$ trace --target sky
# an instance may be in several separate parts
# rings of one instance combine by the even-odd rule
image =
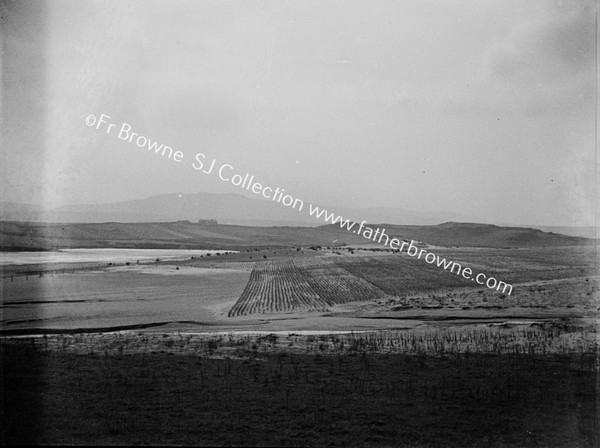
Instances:
[[[419,211],[449,211],[477,217],[484,222],[529,225],[594,225],[597,213],[596,106],[597,14],[595,1],[505,0],[189,1],[5,1],[0,1],[2,51],[0,200],[54,207],[68,204],[117,202],[166,193],[244,193],[238,187],[192,168],[196,152],[232,166],[241,174],[249,173],[263,184],[279,188],[304,201],[343,207],[389,206]],[[183,162],[176,163],[119,138],[118,131],[124,122],[139,134],[183,152]],[[86,116],[109,116],[114,129],[86,125]]]

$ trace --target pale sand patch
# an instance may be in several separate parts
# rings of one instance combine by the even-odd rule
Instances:
[[[121,272],[147,274],[162,275],[193,275],[197,276],[202,275],[225,275],[242,271],[241,269],[223,269],[205,268],[184,266],[162,265],[136,265],[111,267],[106,269],[106,271],[113,272]]]

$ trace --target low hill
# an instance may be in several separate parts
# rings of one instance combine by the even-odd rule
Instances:
[[[0,202],[0,221],[79,223],[124,222],[146,223],[184,220],[215,219],[225,224],[252,226],[307,226],[314,227],[325,222],[310,216],[307,203],[301,213],[271,200],[247,197],[239,194],[185,193],[174,193],[158,195],[142,199],[102,204],[81,204],[46,209],[27,204]],[[420,212],[397,207],[348,208],[324,206],[320,207],[350,219],[365,219],[371,222],[392,222],[398,224],[416,224],[429,225],[451,220],[455,221],[473,219],[456,213],[444,212]]]
[[[301,246],[329,246],[362,245],[371,241],[342,229],[335,225],[316,227],[259,227],[228,225],[211,225],[183,222],[129,223],[89,223],[70,224],[13,222],[0,222],[0,250],[48,250],[65,248],[171,248],[243,250],[254,247]],[[369,225],[373,228],[385,229],[387,235],[407,240],[414,239],[430,245],[472,247],[515,247],[560,246],[592,244],[594,240],[542,232],[537,229],[463,223],[447,223],[433,226]]]
[[[595,238],[600,237],[600,233],[598,228],[594,226],[533,226],[545,232],[574,236],[590,238]]]
[[[497,248],[516,247],[564,246],[590,244],[593,240],[587,238],[570,236],[545,232],[534,228],[516,227],[506,227],[487,224],[447,222],[442,224],[429,226],[370,225],[374,229],[378,227],[384,229],[388,236],[403,239],[421,241],[431,245],[442,246],[477,247],[493,247]],[[322,227],[333,231],[337,225],[330,225]]]

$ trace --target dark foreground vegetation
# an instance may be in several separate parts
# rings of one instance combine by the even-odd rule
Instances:
[[[3,399],[2,412],[2,444],[115,444],[233,446],[532,446],[579,447],[596,446],[597,357],[594,350],[556,348],[561,344],[547,343],[547,336],[558,342],[558,335],[535,331],[512,336],[508,333],[436,333],[416,335],[305,336],[205,337],[201,340],[189,335],[155,335],[53,336],[49,338],[7,339],[2,344]],[[472,352],[473,344],[487,348],[479,353]]]

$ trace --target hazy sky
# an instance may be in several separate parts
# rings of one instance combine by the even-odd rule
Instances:
[[[2,168],[0,200],[49,205],[107,202],[142,198],[160,193],[242,192],[215,176],[203,175],[190,166],[197,151],[234,166],[242,174],[249,173],[266,185],[277,186],[308,202],[345,206],[397,206],[415,210],[454,211],[492,222],[545,225],[593,225],[595,210],[596,5],[594,1],[374,0],[348,1],[2,1]],[[136,132],[182,151],[186,158],[179,165],[85,125],[88,114],[108,114],[117,125],[127,121]]]

